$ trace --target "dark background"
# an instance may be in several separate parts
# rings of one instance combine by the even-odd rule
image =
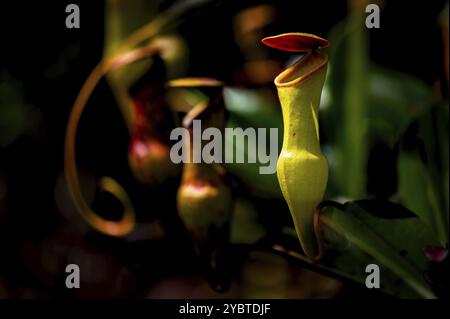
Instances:
[[[0,276],[16,297],[49,295],[59,297],[72,294],[63,288],[64,273],[60,278],[46,278],[46,272],[39,269],[42,259],[52,259],[74,243],[89,252],[106,251],[115,257],[99,257],[97,265],[90,265],[93,273],[107,272],[105,276],[124,278],[121,282],[126,286],[132,281],[132,290],[121,287],[110,293],[114,296],[139,293],[148,283],[165,274],[191,272],[195,267],[188,259],[191,251],[183,249],[183,235],[177,235],[157,244],[140,241],[131,244],[117,239],[111,239],[89,230],[83,240],[70,234],[78,232],[69,226],[55,204],[55,186],[63,171],[63,148],[65,128],[71,106],[85,78],[102,56],[104,24],[104,3],[100,1],[73,1],[81,8],[81,29],[66,29],[65,24],[67,1],[3,1],[0,7],[0,70],[7,73],[21,84],[24,100],[38,110],[39,117],[38,124],[32,132],[21,136],[8,146],[0,148],[0,172],[6,181],[7,192],[0,209]],[[231,21],[233,16],[242,8],[257,3],[273,3],[278,10],[278,18],[269,35],[284,32],[300,31],[326,36],[331,27],[344,18],[347,12],[346,1],[250,1],[235,0],[221,2],[185,21],[178,28],[190,47],[190,64],[189,75],[215,77],[228,83],[232,82],[232,70],[244,61],[233,41]],[[441,77],[442,61],[436,54],[442,52],[440,34],[436,19],[446,1],[390,1],[386,4],[381,16],[381,29],[371,31],[371,57],[375,63],[415,75],[430,84],[437,78]],[[80,167],[96,176],[112,175],[124,185],[138,209],[150,202],[161,209],[137,217],[143,221],[162,216],[169,221],[174,198],[164,198],[149,191],[132,178],[127,162],[128,133],[107,85],[103,81],[93,96],[80,124],[78,136],[77,160]],[[102,263],[132,266],[124,269],[112,265],[110,274],[101,267]],[[50,240],[50,249],[44,252],[41,243]],[[172,1],[163,1],[161,8],[168,7]],[[62,67],[55,67],[63,54]]]

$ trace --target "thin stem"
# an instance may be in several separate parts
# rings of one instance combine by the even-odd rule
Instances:
[[[358,282],[357,278],[353,278],[345,273],[332,268],[321,265],[314,262],[309,258],[302,254],[296,251],[287,248],[281,244],[277,243],[269,243],[269,238],[265,238],[254,244],[233,244],[231,247],[231,251],[241,250],[246,251],[264,251],[278,255],[284,258],[294,262],[303,268],[320,274],[335,279],[346,282]]]

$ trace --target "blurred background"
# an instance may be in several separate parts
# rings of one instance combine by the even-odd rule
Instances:
[[[260,38],[286,32],[313,33],[330,40],[330,65],[321,103],[321,144],[330,164],[330,178],[326,198],[344,201],[363,198],[382,198],[400,203],[418,215],[433,205],[422,195],[427,192],[425,180],[419,173],[424,162],[435,186],[437,206],[448,215],[448,6],[445,0],[412,3],[408,1],[375,1],[381,8],[381,29],[365,29],[364,1],[180,1],[106,1],[80,1],[81,29],[66,29],[66,2],[7,1],[1,4],[0,25],[2,44],[0,64],[0,298],[221,298],[344,298],[387,297],[382,293],[371,292],[351,281],[313,268],[294,258],[288,258],[265,248],[281,243],[300,251],[295,236],[279,237],[292,229],[291,216],[279,191],[276,176],[257,175],[257,166],[236,164],[227,166],[234,194],[231,242],[237,244],[225,259],[232,287],[224,293],[215,292],[211,278],[205,278],[188,237],[177,215],[176,196],[180,175],[152,187],[138,180],[129,165],[130,119],[116,98],[114,87],[128,80],[138,85],[156,62],[152,60],[124,80],[124,76],[101,81],[90,99],[81,119],[77,135],[77,161],[83,192],[97,212],[120,211],[115,200],[98,192],[96,182],[101,176],[113,176],[127,191],[137,213],[137,226],[125,238],[114,238],[95,231],[80,217],[69,196],[63,172],[64,137],[72,105],[87,76],[104,55],[113,52],[120,40],[161,13],[177,6],[182,11],[161,34],[173,40],[176,50],[161,58],[167,62],[165,80],[181,77],[206,77],[221,80],[225,83],[224,100],[228,112],[227,126],[283,127],[273,78],[296,57],[261,46]],[[65,266],[70,263],[79,264],[82,273],[80,289],[69,290],[65,286]]]

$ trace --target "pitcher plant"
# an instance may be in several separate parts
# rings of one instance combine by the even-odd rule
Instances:
[[[328,46],[328,41],[312,34],[298,33],[288,33],[265,38],[261,41],[268,46],[285,51],[305,54],[298,62],[289,67],[276,77],[275,81],[282,110],[284,127],[283,144],[277,166],[277,174],[282,192],[291,212],[297,234],[305,254],[312,259],[319,259],[321,255],[321,250],[314,224],[314,214],[316,206],[320,203],[326,189],[328,174],[328,163],[320,148],[318,115],[321,92],[324,84],[327,68],[328,56],[319,49]]]

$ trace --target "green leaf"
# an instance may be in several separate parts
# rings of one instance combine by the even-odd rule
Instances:
[[[151,2],[142,0],[126,2],[115,0],[108,0],[105,5],[105,34],[104,57],[119,53],[118,50],[122,42],[134,31],[152,19],[157,13],[158,5],[158,1]],[[129,87],[149,69],[151,65],[151,59],[146,59],[132,64],[127,67],[112,71],[106,76],[112,88],[116,98],[119,104],[126,123],[130,126],[132,121],[132,115],[127,107],[130,101],[127,91]]]
[[[422,115],[418,120],[410,125],[403,136],[397,164],[399,185],[399,198],[404,205],[415,213],[426,223],[431,226],[438,237],[441,246],[445,247],[448,243],[448,225],[449,221],[448,196],[448,163],[449,159],[448,128],[448,106],[439,106]]]
[[[359,197],[365,194],[365,170],[367,158],[367,144],[366,140],[367,126],[368,75],[369,71],[367,37],[367,31],[364,25],[364,18],[363,11],[353,10],[347,19],[335,27],[329,35],[331,44],[330,51],[330,67],[324,91],[328,93],[327,101],[321,105],[323,110],[322,121],[324,125],[323,129],[328,142],[333,145],[333,152],[335,159],[335,170],[330,173],[330,182],[337,185],[341,195],[353,197]]]
[[[110,0],[106,2],[105,15],[105,37],[104,54],[105,58],[128,52],[135,49],[144,49],[148,47],[156,48],[165,64],[165,77],[162,81],[173,78],[184,76],[187,69],[187,47],[183,39],[175,34],[167,34],[167,32],[172,31],[176,24],[180,22],[181,16],[192,7],[200,6],[206,4],[208,0],[200,1],[193,3],[177,3],[162,13],[158,13],[160,1],[146,1],[140,0],[128,2],[115,0]],[[130,108],[131,100],[128,89],[137,81],[152,67],[152,58],[142,59],[113,70],[106,75],[127,124],[131,129],[133,113]],[[134,41],[130,42],[130,36]]]
[[[393,146],[398,140],[401,134],[410,123],[420,114],[430,107],[431,95],[431,90],[427,87],[425,83],[414,77],[397,71],[388,69],[373,65],[370,70],[369,79],[369,94],[367,104],[368,105],[367,112],[369,127],[368,135],[371,140],[384,142],[388,145]]]
[[[324,233],[324,238],[327,243],[326,256],[334,252],[336,258],[323,262],[329,266],[334,267],[359,281],[365,276],[364,269],[359,268],[356,272],[353,263],[358,263],[359,267],[366,262],[378,264],[396,276],[383,277],[383,271],[381,275],[381,282],[388,291],[400,293],[399,286],[396,277],[409,286],[412,291],[425,298],[434,298],[434,295],[422,276],[426,266],[426,260],[422,250],[427,246],[436,244],[430,229],[417,218],[393,218],[388,219],[377,217],[369,213],[356,203],[349,202],[341,208],[343,209],[329,208],[321,212],[320,221],[339,236],[331,236]]]
[[[40,122],[41,116],[39,112],[34,106],[29,104],[25,101],[23,89],[21,83],[10,75],[7,71],[1,71],[0,76],[0,148],[9,146],[11,144],[21,135],[30,134]]]

